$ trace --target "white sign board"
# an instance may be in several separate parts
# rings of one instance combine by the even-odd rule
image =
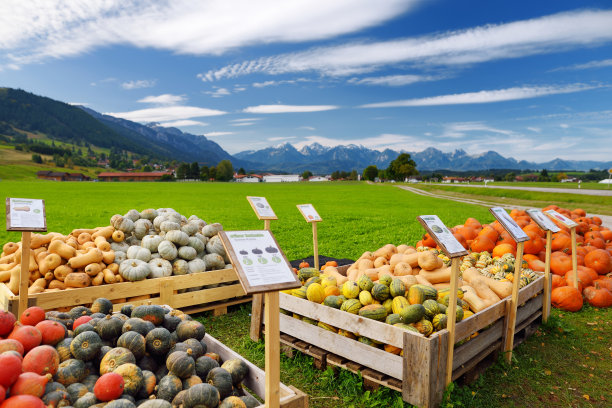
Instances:
[[[538,209],[530,209],[526,211],[531,218],[537,223],[539,227],[545,231],[550,231],[554,233],[560,231],[560,228],[552,222],[550,218],[544,215],[542,211]]]
[[[494,216],[517,243],[526,241],[530,239],[527,235],[521,228],[510,216],[506,211],[506,210],[500,207],[495,207],[489,209]]]
[[[8,231],[46,231],[46,217],[44,200],[40,199],[14,198],[6,198],[6,223]]]
[[[322,221],[321,217],[319,215],[315,209],[312,204],[299,204],[301,205],[297,205],[297,207],[307,222],[313,222]]]
[[[550,210],[545,211],[546,214],[550,216],[550,217],[559,221],[564,225],[569,228],[573,228],[577,226],[578,224],[569,218],[552,209]]]
[[[264,220],[268,219],[273,220],[279,219],[278,218],[271,207],[267,201],[266,197],[256,197],[248,196],[246,197],[250,204],[253,209],[260,220]]]
[[[450,231],[439,218],[437,215],[425,215],[417,217],[417,218],[438,244],[446,253],[446,255],[452,258],[459,256],[463,256],[469,254],[466,250]]]
[[[286,257],[279,247],[271,232],[267,230],[255,230],[251,231],[220,231],[219,235],[240,279],[241,283],[247,294],[294,288],[301,286]]]

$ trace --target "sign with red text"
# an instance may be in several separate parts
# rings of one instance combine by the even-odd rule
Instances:
[[[312,204],[299,204],[301,205],[297,205],[297,207],[307,222],[317,222],[322,221],[321,217],[315,209]]]

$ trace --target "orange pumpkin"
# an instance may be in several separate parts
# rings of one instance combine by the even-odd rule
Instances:
[[[452,234],[462,246],[467,249],[468,247],[467,241],[465,237],[459,233],[456,232]]]
[[[488,237],[491,241],[496,242],[499,236],[499,234],[493,227],[489,226],[485,226],[479,233],[478,231],[478,236],[484,235]]]
[[[517,249],[510,244],[506,243],[503,244],[499,244],[494,247],[492,254],[493,257],[500,257],[506,253],[510,253],[514,255]]]
[[[554,251],[561,251],[568,252],[571,245],[571,240],[570,236],[566,233],[562,231],[552,234],[552,238],[551,249]]]
[[[569,271],[565,276],[566,281],[568,286],[574,287],[573,271]],[[585,286],[579,276],[578,280],[577,288],[581,294]]]
[[[476,238],[478,234],[478,232],[473,228],[469,226],[465,226],[458,228],[456,232],[457,233],[461,235],[467,240],[472,240]]]
[[[482,251],[492,252],[495,246],[495,242],[494,242],[486,236],[477,236],[472,242],[470,246],[471,250],[475,252],[484,252]]]
[[[544,241],[537,233],[530,231],[525,232],[530,239],[524,242],[524,252],[527,254],[536,254],[540,252],[544,249],[545,245]]]
[[[568,270],[569,271],[572,267],[571,257],[566,254],[562,252],[555,252],[551,258],[551,271],[555,274],[564,276]]]
[[[601,226],[602,225],[602,221],[601,218],[597,217],[598,216],[594,216],[593,215],[592,220],[595,225]]]
[[[605,288],[611,291],[612,291],[612,277],[602,276],[593,281],[593,285],[598,284],[600,287]]]
[[[603,238],[606,242],[612,241],[612,230],[606,229],[601,229],[600,232]]]
[[[542,272],[545,271],[545,263],[538,258],[534,259],[528,260],[528,267],[533,270]],[[553,274],[553,276],[559,276],[554,274]]]
[[[585,288],[583,293],[585,298],[590,305],[596,307],[604,308],[612,306],[612,293],[607,289],[599,286],[599,284],[594,284],[596,285]]]
[[[471,217],[465,220],[464,226],[469,226],[473,228],[474,229],[481,229],[482,227],[481,223],[477,220],[475,218],[471,218]]]
[[[563,310],[568,311],[574,312],[578,311],[582,308],[583,304],[583,299],[580,291],[575,288],[571,286],[562,286],[554,289],[551,293],[551,302],[552,306]]]
[[[437,244],[436,244],[435,240],[431,237],[429,233],[425,233],[422,238],[423,246],[426,246],[431,248],[435,248]]]
[[[526,232],[530,232],[528,231],[534,232],[540,236],[542,238],[544,238],[546,234],[544,230],[543,230],[536,224],[532,222],[523,228],[523,230]]]
[[[567,286],[567,283],[564,276],[557,275],[553,274],[552,276],[551,274],[552,282],[552,289],[554,289],[558,287]]]
[[[585,287],[591,286],[593,281],[593,277],[592,276],[589,272],[584,269],[580,269],[580,267],[578,267],[577,271],[577,275],[580,283]],[[570,277],[573,276],[573,270],[570,269],[566,274],[565,276],[569,286],[570,282],[574,282]]]
[[[515,240],[505,231],[500,234],[500,238],[497,242],[498,245],[503,244],[508,244],[512,245],[515,249],[516,251],[517,245]]]
[[[604,275],[611,271],[612,267],[612,260],[609,252],[603,249],[596,249],[586,254],[584,261],[586,266],[594,270],[600,275]]]
[[[306,268],[310,267],[309,263],[303,260],[299,265],[299,269]]]

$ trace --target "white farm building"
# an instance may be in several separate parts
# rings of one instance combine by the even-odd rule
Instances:
[[[263,181],[266,182],[297,182],[301,181],[301,176],[296,174],[292,174],[294,175],[264,175],[263,177]]]

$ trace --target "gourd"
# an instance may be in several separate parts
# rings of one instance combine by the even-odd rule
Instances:
[[[179,324],[176,329],[176,333],[180,341],[184,341],[190,338],[196,339],[200,341],[204,338],[205,334],[205,329],[203,324],[195,320],[190,320],[188,321],[184,321]]]
[[[425,251],[418,253],[417,259],[418,265],[421,269],[430,270],[434,270],[442,267],[443,263],[441,259],[432,251]]]
[[[103,298],[98,298],[93,301],[91,308],[92,313],[98,313],[107,314],[111,313],[113,309],[113,305],[111,301],[109,299]]]
[[[146,348],[146,344],[144,336],[134,331],[127,331],[120,336],[117,340],[117,347],[122,347],[130,350],[136,359],[142,358],[145,354]]]
[[[358,299],[346,299],[348,300],[344,301],[340,309],[340,310],[345,311],[352,314],[358,314],[359,311],[362,307],[362,305]]]
[[[196,250],[197,253],[202,253],[205,249],[205,244],[202,240],[197,237],[192,236],[190,237],[189,238],[188,245],[192,247]]]
[[[149,230],[153,226],[151,222],[149,220],[145,219],[139,219],[135,221],[133,234],[136,238],[141,239],[145,236],[146,236]]]
[[[154,373],[150,371],[146,370],[141,367],[143,375],[143,384],[138,392],[137,397],[145,399],[152,395],[155,390],[156,384],[157,386],[157,381]]]
[[[409,305],[409,303],[405,297],[401,296],[397,296],[393,298],[392,303],[392,312],[398,314],[399,314],[401,310],[405,307]]]
[[[158,252],[158,248],[159,244],[163,241],[162,237],[158,235],[147,235],[142,238],[141,242],[141,246],[144,248],[148,249],[151,253]]]
[[[406,292],[406,288],[402,280],[396,278],[394,279],[393,279],[390,286],[389,287],[390,295],[393,299],[394,298],[398,296],[404,296]]]
[[[382,302],[389,298],[390,294],[390,291],[388,286],[384,284],[380,283],[375,283],[371,291],[373,298],[377,300]]]
[[[120,263],[119,270],[119,274],[125,279],[129,281],[138,281],[146,279],[150,274],[151,270],[147,262],[137,259],[128,259]]]
[[[168,355],[166,362],[166,366],[171,374],[173,374],[182,379],[186,379],[192,376],[194,371],[195,366],[195,362],[191,355],[191,350],[188,350],[188,352],[180,351],[176,351]]]
[[[100,363],[100,374],[104,375],[103,374],[114,371],[115,369],[123,364],[131,363],[134,364],[136,360],[133,354],[129,349],[122,347],[115,347],[105,354]]]
[[[204,226],[202,229],[202,234],[206,237],[211,238],[216,235],[220,231],[224,229],[220,223],[212,223],[214,224],[209,224]]]
[[[159,227],[160,231],[164,232],[168,232],[176,230],[180,230],[180,224],[171,220],[165,220],[160,223]]]
[[[172,401],[175,397],[182,389],[182,382],[180,378],[172,374],[168,374],[162,378],[159,382],[157,394],[157,398],[168,401]]]
[[[200,228],[197,222],[189,222],[181,226],[180,230],[185,233],[189,236],[191,236],[197,232]]]
[[[227,360],[223,363],[221,367],[230,373],[232,377],[232,382],[235,386],[241,383],[248,374],[249,368],[247,364],[241,359],[233,359]]]
[[[447,316],[448,315],[440,313],[442,314],[437,314],[432,320],[432,322],[433,326],[436,331],[439,331],[446,328],[447,324]]]
[[[360,308],[358,313],[360,316],[380,321],[384,321],[387,315],[387,310],[383,305],[371,304]]]
[[[189,241],[189,236],[184,232],[177,229],[178,230],[171,230],[167,232],[166,233],[164,238],[169,241],[179,246],[183,246],[188,245]]]
[[[215,253],[225,257],[226,253],[221,240],[219,236],[217,235],[216,235],[210,239],[206,245],[206,249],[208,253]]]
[[[132,317],[127,320],[123,323],[122,332],[134,331],[144,336],[150,331],[155,328],[154,324],[149,321],[146,321],[140,318]]]
[[[113,372],[118,374],[122,376],[124,380],[124,393],[131,395],[136,395],[143,383],[144,379],[142,371],[139,367],[134,364],[130,363],[126,363],[119,366]]]
[[[188,262],[182,259],[178,258],[172,262],[172,271],[173,275],[184,275],[189,273],[189,267]]]
[[[208,270],[212,270],[223,269],[225,266],[225,262],[222,256],[216,253],[210,253],[205,255],[203,259],[206,263],[207,267]]]
[[[134,245],[129,247],[127,252],[126,255],[128,259],[138,259],[145,262],[149,262],[149,261],[151,257],[151,252],[149,249]]]
[[[476,313],[486,308],[491,305],[479,297],[471,286],[465,285],[460,288],[464,291],[463,300],[467,302],[472,310]]]
[[[205,271],[207,266],[205,261],[204,260],[199,258],[196,258],[188,262],[188,268],[189,272],[187,273],[198,273],[203,272]]]
[[[94,394],[98,400],[105,402],[113,400],[119,398],[123,392],[124,386],[124,380],[122,376],[116,373],[106,373],[101,376],[96,382],[93,389]]]
[[[156,259],[152,259],[148,262],[151,272],[148,278],[157,278],[171,276],[172,274],[172,264],[168,260],[161,258]]]
[[[214,368],[219,367],[219,363],[215,360],[208,356],[202,356],[197,358],[195,362],[195,368],[196,374],[200,377],[205,379],[207,376],[209,371]]]
[[[165,313],[164,308],[158,305],[141,305],[134,308],[131,315],[132,318],[137,317],[142,319],[148,321],[152,322],[155,326],[160,326],[163,322]]]
[[[414,323],[422,319],[425,315],[425,307],[421,304],[412,304],[405,307],[400,311],[400,317],[403,323],[409,324]]]
[[[172,345],[172,337],[169,331],[165,328],[157,327],[149,332],[145,337],[146,343],[146,350],[151,354],[155,356],[161,356],[166,354],[170,349]]]
[[[140,212],[140,217],[144,219],[153,220],[158,216],[158,214],[157,210],[153,209],[146,209]]]
[[[426,299],[422,304],[425,309],[425,317],[431,320],[435,315],[440,313],[440,309],[439,304],[438,302],[432,299]]]
[[[197,254],[197,252],[193,247],[189,246],[181,246],[178,250],[178,256],[183,259],[190,261],[196,258]]]
[[[47,345],[42,345],[34,348],[27,353],[23,359],[22,364],[22,368],[24,372],[32,372],[41,375],[49,374],[53,375],[57,371],[60,361],[59,355],[57,351],[54,347]]]
[[[88,391],[87,387],[84,384],[80,383],[73,383],[66,387],[65,386],[65,390],[68,394],[70,398],[70,400],[75,401],[79,398],[87,393]]]
[[[429,270],[421,269],[419,275],[424,277],[428,281],[433,284],[449,282],[451,277],[451,267],[443,267],[433,270]]]
[[[59,364],[58,369],[54,377],[55,381],[56,381],[65,386],[69,386],[71,384],[79,382],[85,378],[86,374],[85,365],[84,361],[76,359],[69,359],[64,361]]]
[[[96,324],[95,328],[100,337],[105,340],[110,340],[119,337],[122,331],[122,327],[124,323],[120,319],[112,317],[108,315],[103,319],[99,320]]]
[[[163,258],[170,261],[174,260],[177,256],[178,252],[176,246],[172,242],[167,240],[163,240],[163,241],[159,243],[157,251],[161,256]]]
[[[72,272],[65,276],[64,281],[64,285],[68,288],[83,288],[91,285],[91,278],[86,273],[82,272]]]
[[[232,381],[232,377],[230,373],[226,370],[220,367],[210,370],[206,378],[206,382],[211,385],[215,387],[218,391],[221,399],[223,399],[231,394],[233,386]],[[189,390],[188,391],[188,398],[189,396]],[[190,389],[196,387],[197,385]]]
[[[76,336],[71,342],[70,349],[73,356],[78,359],[84,361],[89,361],[96,357],[102,346],[102,340],[96,332],[86,331]]]

